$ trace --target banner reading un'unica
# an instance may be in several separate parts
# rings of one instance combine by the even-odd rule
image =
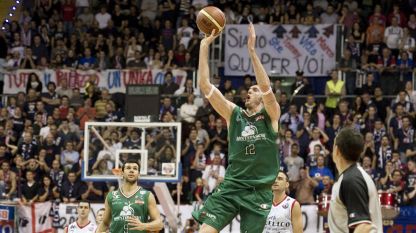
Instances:
[[[256,37],[256,51],[258,56],[269,75],[278,76],[294,76],[297,70],[302,70],[305,76],[327,76],[329,71],[335,67],[336,63],[336,51],[337,25],[313,25],[309,26],[303,25],[271,25],[263,24],[261,25],[255,25]],[[248,25],[227,25],[225,29],[225,59],[224,61],[225,75],[241,76],[247,74],[253,74],[251,61],[248,54],[247,45]]]
[[[70,88],[79,88],[83,93],[85,84],[92,76],[96,77],[95,81],[97,86],[101,88],[107,88],[112,93],[120,92],[125,93],[127,85],[144,84],[164,84],[164,79],[165,71],[157,69],[133,70],[105,70],[101,71],[91,70],[78,70],[62,69],[54,70],[50,69],[42,70],[28,70],[23,69],[4,73],[4,79],[3,94],[17,94],[19,91],[26,92],[26,86],[31,73],[35,73],[43,84],[43,92],[47,92],[47,83],[52,82],[56,84],[57,88],[61,87],[62,84],[65,80]],[[173,80],[181,86],[183,85],[187,77],[186,71],[182,70],[172,70]]]

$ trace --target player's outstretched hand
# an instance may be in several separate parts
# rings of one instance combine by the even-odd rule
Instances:
[[[215,30],[216,29],[212,30],[211,34],[209,35],[206,34],[204,39],[201,40],[201,46],[208,46],[217,38],[219,34],[217,35],[215,35]]]
[[[129,226],[129,230],[145,230],[144,224],[137,218],[135,217],[129,217],[127,220]]]
[[[250,22],[249,26],[248,27],[248,32],[249,32],[248,36],[248,40],[247,45],[248,49],[250,52],[255,50],[255,46],[256,36],[254,25]]]

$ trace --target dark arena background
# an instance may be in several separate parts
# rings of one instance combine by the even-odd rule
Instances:
[[[250,86],[256,82],[247,48],[247,28],[250,21],[254,23],[257,36],[256,51],[270,78],[273,90],[281,108],[280,129],[278,142],[281,169],[287,172],[290,184],[288,195],[298,200],[301,205],[304,228],[306,233],[329,232],[326,217],[331,196],[331,187],[338,175],[332,156],[334,138],[343,127],[352,127],[364,134],[365,146],[359,163],[373,179],[378,191],[382,208],[384,232],[399,233],[416,232],[416,155],[415,134],[416,118],[415,64],[413,58],[416,51],[416,1],[367,1],[213,0],[0,0],[0,92],[0,233],[63,232],[64,227],[76,220],[78,202],[85,199],[91,203],[90,221],[95,222],[97,210],[103,207],[107,193],[118,188],[120,181],[117,169],[130,157],[140,161],[140,185],[154,193],[164,221],[164,232],[197,232],[200,226],[192,219],[191,212],[202,207],[204,201],[217,187],[228,165],[228,135],[226,122],[215,112],[199,89],[197,72],[200,42],[204,35],[199,32],[196,22],[197,13],[206,6],[216,6],[225,13],[226,27],[210,48],[211,83],[219,89],[226,99],[244,108]],[[240,232],[239,216],[221,232]],[[332,95],[331,80],[341,80],[342,84],[337,95]],[[299,146],[299,154],[293,154],[291,148],[296,142]]]

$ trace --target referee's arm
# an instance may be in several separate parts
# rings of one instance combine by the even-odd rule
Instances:
[[[366,233],[370,232],[374,229],[374,225],[371,220],[369,206],[369,199],[368,188],[366,183],[364,179],[344,179],[341,184],[340,191],[340,198],[347,210],[348,216],[348,225],[350,232],[359,233]]]

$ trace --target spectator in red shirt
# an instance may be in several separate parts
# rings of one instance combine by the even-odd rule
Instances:
[[[75,15],[76,11],[75,2],[72,0],[65,0],[64,4],[63,4],[61,9],[63,22],[64,22],[64,30],[67,35],[71,34],[72,32]]]

